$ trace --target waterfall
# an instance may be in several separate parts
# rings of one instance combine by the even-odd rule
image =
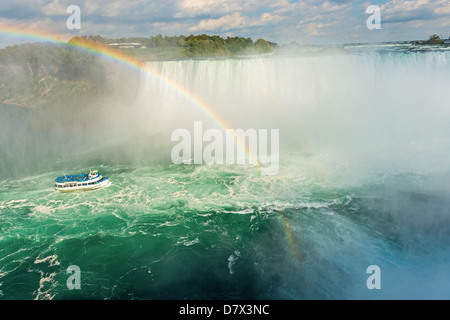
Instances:
[[[450,118],[450,52],[446,48],[422,47],[415,48],[379,45],[347,47],[347,51],[263,56],[149,62],[142,70],[131,69],[131,74],[109,71],[119,89],[112,89],[84,111],[91,116],[89,125],[55,129],[45,121],[51,115],[46,108],[31,110],[0,104],[0,153],[1,298],[24,299],[47,297],[59,299],[242,299],[259,300],[282,299],[448,299],[450,256],[450,130],[448,125]],[[193,143],[197,141],[196,132],[208,132],[219,137],[225,129],[250,130],[256,135],[274,129],[280,145],[275,175],[262,175],[258,167],[239,163],[197,163],[202,154],[191,162],[171,162],[172,132],[194,132]],[[89,168],[98,169],[112,181],[112,187],[90,192],[63,195],[53,190],[53,180],[63,172],[69,173],[86,172]],[[67,266],[79,266],[82,273],[82,290],[66,290]],[[59,116],[69,118],[80,110],[75,108],[71,110],[62,109]],[[370,280],[381,281],[381,289],[371,289]],[[137,76],[137,93],[131,89]],[[381,271],[374,279],[371,270]]]
[[[142,127],[149,128],[151,132],[163,132],[167,134],[177,128],[191,128],[194,120],[201,120],[220,130],[220,124],[212,120],[202,106],[192,102],[189,97],[195,96],[232,128],[280,129],[280,144],[286,149],[300,152],[330,154],[339,158],[376,164],[381,169],[430,170],[438,168],[449,170],[450,131],[448,125],[450,118],[450,100],[448,96],[450,85],[450,51],[417,52],[380,50],[359,52],[306,55],[287,55],[241,58],[164,61],[148,62],[147,69],[142,72],[138,103]],[[188,93],[188,97],[172,86],[167,84],[167,78]],[[149,75],[151,71],[160,75],[159,79]]]

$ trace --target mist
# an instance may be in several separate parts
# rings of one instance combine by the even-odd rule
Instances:
[[[363,54],[348,54],[338,51],[324,54],[280,55],[245,58],[209,59],[147,62],[147,70],[140,72],[106,61],[102,62],[106,81],[93,102],[65,106],[64,100],[52,109],[40,107],[13,112],[10,106],[2,115],[1,144],[9,160],[0,166],[2,173],[20,171],[31,165],[39,165],[57,162],[68,170],[73,163],[69,159],[100,159],[139,162],[154,159],[169,162],[172,145],[169,135],[178,128],[192,129],[195,120],[202,120],[206,126],[223,130],[202,108],[165,82],[149,76],[148,72],[156,71],[185,89],[215,112],[232,129],[280,129],[281,152],[321,156],[343,168],[354,167],[355,171],[366,169],[375,172],[448,172],[450,138],[448,126],[450,102],[446,95],[450,84],[448,53],[443,52],[400,54],[393,52],[370,52]]]
[[[316,247],[323,242],[333,241],[334,253],[324,247],[319,255],[336,269],[321,266],[322,261],[307,260],[302,263],[310,266],[302,271],[280,268],[294,281],[292,286],[285,284],[293,291],[310,287],[305,279],[317,279],[320,270],[328,276],[315,285],[328,289],[329,297],[343,296],[357,299],[428,298],[449,296],[445,293],[448,278],[443,271],[448,264],[449,227],[450,157],[450,100],[447,95],[450,85],[449,52],[411,53],[383,52],[346,53],[339,51],[320,54],[297,55],[293,54],[234,59],[149,62],[148,67],[166,75],[198,97],[219,114],[231,128],[280,129],[280,170],[274,179],[283,180],[282,187],[269,188],[280,200],[293,199],[319,186],[333,193],[343,189],[350,194],[349,205],[337,210],[343,218],[334,225],[343,235],[331,228],[326,237],[314,236],[298,246],[303,247]],[[136,109],[141,116],[137,127],[151,135],[159,132],[163,141],[170,141],[170,132],[180,127],[192,130],[194,121],[201,120],[214,128],[223,129],[197,106],[176,94],[162,82],[154,81],[143,73]],[[384,276],[382,292],[369,292],[365,286],[365,268],[374,263],[380,264]],[[303,225],[316,230],[324,227],[299,216],[292,217],[296,239],[305,239]],[[301,291],[300,297],[323,297],[323,292],[312,288],[310,292]],[[347,287],[341,282],[350,276]]]
[[[187,281],[185,292],[205,296],[203,287],[197,289],[197,275],[184,274],[180,276],[177,268],[191,259],[190,270],[214,269],[215,274],[208,278],[208,290],[235,288],[227,258],[237,250],[241,253],[233,264],[234,276],[246,283],[256,297],[283,298],[389,298],[446,297],[449,237],[450,119],[450,52],[437,50],[426,52],[378,49],[363,51],[339,49],[217,59],[190,59],[148,62],[142,71],[101,58],[78,60],[68,54],[65,58],[78,63],[67,69],[47,55],[38,55],[34,64],[3,64],[0,76],[14,80],[0,88],[4,103],[0,107],[0,177],[4,193],[0,208],[4,211],[11,243],[17,239],[16,218],[20,215],[28,218],[19,221],[27,236],[44,222],[48,224],[49,235],[33,233],[38,241],[30,263],[28,250],[21,271],[42,267],[46,252],[42,253],[42,242],[52,255],[71,264],[64,251],[77,252],[81,244],[96,254],[80,254],[85,266],[105,270],[105,265],[120,268],[124,261],[136,261],[147,269],[130,281],[141,284],[148,276],[162,284],[163,297],[173,295],[172,281]],[[279,169],[275,175],[263,176],[250,165],[174,164],[170,154],[176,143],[170,137],[176,129],[185,129],[193,133],[195,121],[201,121],[203,129],[279,130]],[[50,188],[56,172],[80,173],[99,167],[113,182],[112,186],[97,193],[85,193],[61,197]],[[367,291],[365,269],[375,263],[382,269],[382,291]],[[94,297],[111,297],[101,277]],[[5,264],[10,281],[3,288],[12,287],[19,272]],[[118,273],[102,273],[116,289]],[[121,256],[115,261],[109,254],[97,255],[99,248]],[[142,296],[149,297],[155,290],[141,286]],[[61,237],[56,240],[53,227],[58,228]],[[247,295],[245,287],[239,287],[238,294]],[[135,246],[116,248],[135,241]],[[227,278],[219,276],[222,266]],[[208,257],[208,262],[199,261],[198,257]],[[132,275],[129,268],[122,273]]]
[[[343,166],[362,166],[375,172],[408,172],[425,173],[438,170],[447,171],[449,167],[450,133],[448,127],[450,100],[446,97],[450,82],[448,62],[448,53],[408,54],[370,52],[363,55],[342,53],[321,55],[295,56],[274,56],[246,59],[200,60],[149,62],[147,67],[157,70],[191,92],[217,113],[231,128],[280,129],[280,145],[287,151],[331,157]],[[136,127],[149,134],[158,133],[169,135],[165,140],[170,142],[170,132],[178,128],[192,129],[194,120],[201,120],[213,127],[221,129],[206,113],[162,82],[149,79],[144,72],[135,112],[141,115]]]

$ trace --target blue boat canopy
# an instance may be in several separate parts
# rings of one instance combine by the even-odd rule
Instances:
[[[88,181],[99,176],[100,174],[101,173],[97,173],[94,177],[90,178],[89,175],[91,174],[72,175],[67,175],[56,178],[55,181],[56,183],[75,182],[84,181]]]

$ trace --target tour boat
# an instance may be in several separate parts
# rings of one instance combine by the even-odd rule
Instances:
[[[107,177],[103,177],[97,170],[90,170],[90,172],[85,174],[77,175],[66,175],[59,177],[55,179],[55,189],[61,192],[86,191],[95,190],[107,186],[111,184]]]

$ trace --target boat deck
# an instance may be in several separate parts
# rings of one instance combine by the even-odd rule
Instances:
[[[55,182],[57,183],[76,182],[88,181],[93,179],[99,177],[100,174],[98,174],[94,177],[91,179],[89,179],[89,174],[83,174],[79,175],[69,175],[63,176],[56,178]]]

